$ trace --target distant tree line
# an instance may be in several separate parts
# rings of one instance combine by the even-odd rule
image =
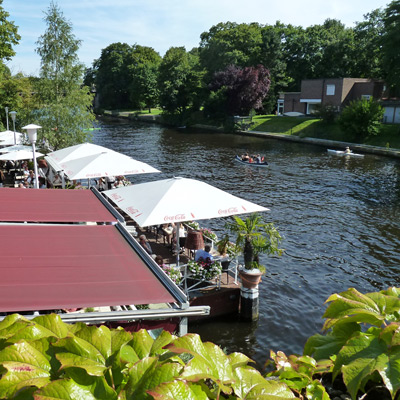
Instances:
[[[98,96],[98,107],[105,109],[142,109],[161,106],[166,114],[177,115],[184,119],[188,114],[203,109],[206,116],[216,118],[228,115],[247,114],[252,108],[267,113],[274,111],[279,91],[299,91],[301,79],[344,77],[355,77],[383,79],[391,89],[393,95],[397,94],[400,86],[400,0],[394,0],[384,9],[377,9],[365,15],[363,21],[356,23],[354,27],[348,28],[338,20],[328,19],[321,25],[315,25],[305,28],[277,22],[273,25],[262,25],[258,23],[240,24],[232,22],[220,23],[200,35],[199,47],[188,51],[183,47],[171,47],[162,58],[153,48],[123,43],[114,43],[103,49],[100,56],[86,74],[85,83],[95,88]]]

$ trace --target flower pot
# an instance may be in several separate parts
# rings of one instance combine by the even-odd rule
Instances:
[[[240,269],[239,271],[239,275],[241,279],[242,285],[245,288],[249,289],[253,289],[257,287],[261,280],[262,272],[258,270],[252,270]]]
[[[228,270],[229,268],[229,266],[231,262],[231,260],[223,260],[225,261],[221,261],[222,271],[224,271],[224,272]]]

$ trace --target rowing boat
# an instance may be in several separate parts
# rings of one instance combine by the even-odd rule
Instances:
[[[340,156],[352,157],[363,158],[364,156],[363,154],[355,153],[352,152],[348,153],[344,151],[329,149],[327,150],[328,154]]]
[[[264,167],[268,166],[268,162],[266,161],[260,163],[256,162],[250,162],[242,160],[237,154],[235,157],[235,159],[236,161],[242,164],[247,165],[254,167]]]

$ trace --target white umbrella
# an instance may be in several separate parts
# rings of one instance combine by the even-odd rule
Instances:
[[[31,146],[27,146],[19,144],[18,145],[14,145],[2,148],[0,148],[0,153],[6,153],[8,152],[21,150],[32,151],[32,147]]]
[[[14,137],[14,132],[9,130],[1,132],[0,133],[0,145],[11,145],[18,144],[22,143],[24,136],[25,135],[19,132],[15,132],[15,140]]]
[[[16,150],[18,151],[13,151],[0,155],[0,160],[14,160],[12,161],[24,160],[33,159],[33,153],[31,149],[30,151],[24,150]],[[42,156],[43,156],[43,154],[38,152],[35,152],[35,154],[36,158]]]
[[[142,227],[163,224],[171,222],[177,223],[194,220],[219,218],[233,215],[270,210],[266,208],[237,197],[206,183],[192,179],[176,177],[169,179],[149,182],[110,190],[102,192],[108,197],[119,207],[123,210]]]
[[[102,177],[124,175],[130,175],[146,173],[155,173],[160,171],[145,163],[132,159],[132,158],[114,151],[110,151],[79,158],[61,163],[60,165],[64,171],[65,175],[71,180],[97,178]]]
[[[49,159],[55,160],[58,164],[75,159],[84,157],[95,154],[112,151],[105,147],[89,143],[83,143],[76,145],[72,146],[49,153],[46,158]]]

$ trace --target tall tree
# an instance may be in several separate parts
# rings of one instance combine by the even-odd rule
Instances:
[[[93,97],[86,86],[82,86],[84,70],[84,65],[79,62],[77,52],[81,41],[76,39],[72,31],[72,25],[66,19],[56,3],[51,2],[44,19],[47,25],[45,33],[39,37],[36,51],[41,57],[40,78],[37,85],[37,93],[39,101],[39,106],[37,112],[37,120],[43,129],[39,130],[39,138],[47,141],[49,145],[55,149],[69,146],[87,141],[89,136],[87,129],[91,127],[94,120],[94,116],[91,110]]]
[[[377,9],[364,15],[364,20],[355,24],[354,31],[354,39],[355,43],[352,60],[354,61],[352,69],[352,76],[366,78],[383,78],[382,61],[382,50],[381,37],[384,31],[383,19],[384,13],[381,9]]]
[[[215,72],[224,70],[229,65],[235,65],[242,68],[246,66],[254,66],[260,63],[260,58],[262,42],[261,26],[257,23],[246,24],[244,23],[240,24],[229,22],[224,23],[220,23],[214,26],[207,32],[202,33],[199,49],[201,64],[207,71],[210,79]]]
[[[1,37],[0,46],[0,59],[2,63],[11,59],[15,54],[13,47],[13,45],[17,45],[21,38],[18,33],[18,29],[14,22],[8,20],[9,14],[10,13],[6,12],[2,6],[3,0],[0,0],[0,39]]]
[[[162,60],[161,56],[152,48],[143,46],[135,45],[131,57],[131,62],[128,68],[130,72],[132,81],[130,88],[130,99],[133,105],[138,108],[149,108],[156,106],[158,102],[158,68]]]
[[[203,76],[202,72],[199,66],[199,60],[195,52],[186,52],[185,47],[171,47],[164,56],[159,69],[159,74],[160,104],[166,113],[172,115],[177,116],[179,120],[178,123],[183,123],[187,110],[196,106],[198,97],[201,90],[201,80]]]
[[[383,21],[385,30],[382,39],[383,61],[383,67],[386,73],[386,80],[392,90],[398,94],[400,94],[400,0],[393,0],[385,10],[385,13]]]
[[[131,106],[130,97],[130,87],[132,80],[131,74],[129,67],[132,62],[132,54],[133,50],[131,46],[125,43],[118,42],[110,45],[101,51],[101,57],[93,62],[93,66],[94,80],[97,94],[99,97],[99,106],[102,108],[127,108]]]

